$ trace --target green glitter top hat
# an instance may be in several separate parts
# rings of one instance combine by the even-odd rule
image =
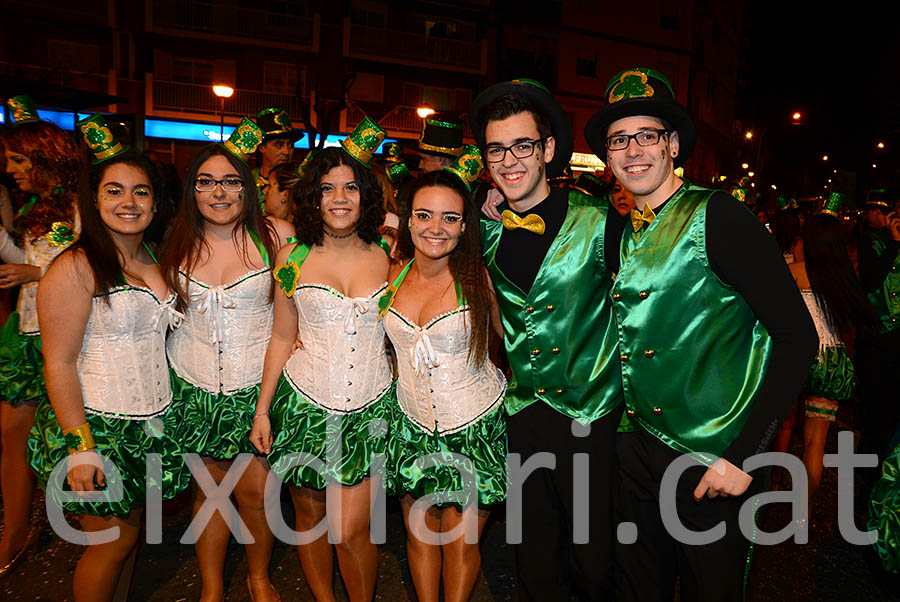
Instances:
[[[411,175],[408,168],[404,161],[393,161],[391,162],[387,162],[384,166],[385,172],[392,185],[396,185]]]
[[[356,160],[367,168],[371,168],[371,160],[373,155],[386,136],[386,131],[383,129],[369,117],[365,116],[350,135],[341,142],[343,149]]]
[[[473,184],[477,181],[484,169],[484,162],[481,152],[477,146],[469,144],[464,146],[458,158],[449,166],[442,169],[455,174],[460,178],[468,190],[471,192]]]
[[[256,149],[263,140],[264,134],[263,130],[247,117],[244,117],[232,134],[228,140],[223,143],[224,148],[245,163],[248,163],[247,157],[255,152]]]
[[[390,162],[403,161],[403,150],[400,144],[394,142],[384,143],[382,150],[382,156],[385,161]]]
[[[829,195],[819,213],[827,214],[835,217],[839,217],[840,212],[845,202],[846,198],[844,194],[837,192],[831,192]]]
[[[296,170],[296,176],[302,180],[305,176],[308,169],[314,157],[317,153],[317,149],[310,149],[306,156],[303,160],[298,166]]]
[[[885,199],[885,189],[873,189],[868,192],[865,203],[866,207],[879,207],[890,208],[890,206]]]
[[[26,95],[19,95],[8,99],[7,103],[14,125],[31,122],[40,121],[36,107],[32,98]]]
[[[92,164],[95,165],[119,155],[129,150],[130,146],[123,146],[112,133],[103,116],[98,113],[76,123],[76,127],[93,155]]]
[[[730,193],[733,197],[742,203],[747,203],[747,189],[743,187],[736,185],[731,188]]]
[[[280,138],[289,138],[292,140],[296,140],[302,137],[303,133],[294,131],[292,121],[287,111],[280,107],[271,107],[259,111],[256,116],[256,123],[264,133],[264,142],[270,140]]]

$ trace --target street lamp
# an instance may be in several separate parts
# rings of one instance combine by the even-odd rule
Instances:
[[[822,160],[824,161],[828,161],[829,158],[828,155],[823,155]]]
[[[753,132],[751,131],[747,131],[745,134],[745,138],[749,140],[753,138]]]
[[[748,176],[752,178],[753,177],[755,176],[755,172],[750,171],[749,173],[748,171]]]
[[[802,118],[802,114],[799,112],[794,112],[792,116],[793,121],[797,122],[798,121]]]
[[[885,144],[882,142],[878,142],[877,147],[877,148],[882,149],[886,148],[885,147]]]
[[[224,102],[226,98],[230,98],[233,94],[235,90],[231,87],[226,85],[213,85],[213,91],[216,96],[220,98],[220,142],[224,141]]]
[[[749,164],[747,163],[742,163],[742,168],[746,170],[747,169],[749,168]]]
[[[435,110],[429,107],[418,107],[417,110],[417,114],[420,118],[424,119],[431,115],[435,114]]]

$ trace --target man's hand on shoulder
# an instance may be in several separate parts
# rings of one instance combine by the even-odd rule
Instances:
[[[699,501],[705,496],[711,498],[743,495],[752,481],[752,477],[724,458],[720,458],[709,467],[693,493],[695,500]]]
[[[497,208],[505,199],[502,193],[497,188],[491,188],[487,193],[485,201],[481,208],[483,215],[494,221],[501,221],[501,216]]]

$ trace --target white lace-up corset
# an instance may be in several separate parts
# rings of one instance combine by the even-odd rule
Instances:
[[[174,310],[175,296],[171,296],[162,304],[151,290],[141,287],[125,285],[113,289],[105,295],[94,296],[92,310],[86,326],[82,347],[77,360],[77,367],[86,413],[138,420],[145,420],[163,413],[171,402],[171,390],[165,350],[166,329],[170,326],[176,326],[182,315]]]
[[[169,361],[177,374],[191,384],[209,392],[230,394],[261,383],[265,355],[272,331],[273,309],[270,297],[271,278],[269,268],[263,268],[246,274],[228,285],[210,286],[180,273],[185,280],[190,301],[182,325],[170,335],[167,345]]]
[[[408,418],[425,432],[446,435],[462,430],[499,406],[504,396],[506,381],[501,372],[487,359],[481,368],[469,361],[469,313],[466,306],[436,317],[424,326],[419,326],[392,308],[384,317],[386,331],[396,350],[399,374],[397,392],[399,405]]]
[[[814,293],[809,289],[802,289],[801,293],[804,301],[814,322],[819,339],[819,347],[820,351],[828,347],[835,347],[844,346],[838,334],[831,315],[826,306],[822,305],[820,306]]]
[[[298,312],[298,327],[303,347],[290,357],[284,368],[284,374],[296,391],[315,404],[333,413],[351,413],[359,411],[380,398],[391,387],[392,375],[385,348],[385,335],[383,325],[378,319],[378,300],[386,284],[367,297],[352,298],[343,296],[329,286],[317,284],[300,284],[292,297]]]

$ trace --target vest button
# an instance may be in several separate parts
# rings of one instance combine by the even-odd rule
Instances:
[[[617,302],[621,300],[621,294],[617,293],[615,293],[612,295],[612,299]]]
[[[532,355],[534,356],[538,356],[540,353],[540,349],[535,348],[535,349],[532,350]]]
[[[562,395],[564,391],[560,388],[561,389],[557,389],[556,392],[557,395]]]
[[[554,311],[555,307],[555,306],[551,304],[546,306],[546,310],[550,312]]]
[[[626,354],[621,354],[620,356],[620,360],[623,362],[627,362],[628,358],[628,355]]]
[[[555,346],[552,350],[552,353],[555,354],[559,354],[560,352],[560,348],[556,347]]]
[[[662,408],[658,407],[654,407],[653,410],[654,415],[658,416],[662,414],[663,413]]]
[[[646,349],[648,350],[645,350],[644,354],[647,358],[651,358],[654,357],[655,353],[655,351],[651,349]]]
[[[537,390],[537,393],[541,395],[545,394],[546,390],[542,388],[541,388]]]
[[[638,297],[642,300],[646,299],[649,295],[650,294],[646,291],[640,291]]]
[[[627,411],[626,409],[626,413],[629,418],[634,417],[636,412],[632,409],[628,409]]]
[[[527,306],[525,309],[526,312],[529,313],[529,314],[534,312],[534,307],[532,306]]]

